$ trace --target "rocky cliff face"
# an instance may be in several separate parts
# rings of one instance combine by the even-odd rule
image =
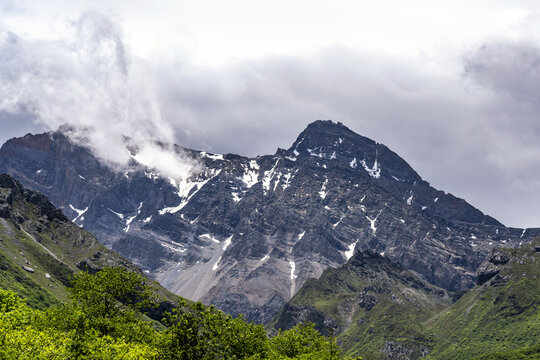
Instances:
[[[318,278],[326,268],[341,266],[358,250],[370,250],[402,264],[433,284],[451,291],[471,287],[476,283],[475,272],[492,247],[499,245],[514,246],[530,240],[540,230],[507,228],[462,200],[431,187],[401,158],[383,145],[356,134],[341,124],[318,120],[307,127],[288,150],[278,149],[277,154],[248,158],[232,154],[218,155],[176,147],[202,165],[200,173],[180,179],[170,179],[142,167],[135,160],[126,170],[114,171],[94,157],[89,150],[74,144],[60,132],[27,136],[9,141],[0,149],[0,171],[12,174],[26,186],[43,192],[72,220],[92,232],[106,245],[133,261],[169,289],[185,297],[214,304],[232,314],[243,313],[251,320],[266,322],[291,298],[308,278]]]

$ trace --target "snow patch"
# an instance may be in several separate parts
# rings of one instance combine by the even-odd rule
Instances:
[[[346,257],[347,261],[354,255],[354,251],[358,241],[357,239],[357,242],[353,243],[349,245],[348,246],[348,250],[344,253]]]
[[[177,188],[177,194],[181,201],[179,205],[174,207],[169,207],[159,210],[159,214],[163,215],[166,213],[176,213],[181,210],[202,187],[211,180],[217,176],[218,176],[221,170],[217,170],[214,175],[205,180],[195,181],[191,181],[186,179],[182,179],[177,185],[174,179],[170,178],[171,184]]]
[[[124,218],[124,214],[119,213],[112,210],[113,209],[108,208],[108,210],[112,212],[112,213],[116,215],[121,219],[123,220]]]
[[[169,244],[167,244],[163,242],[161,242],[160,245],[168,249],[173,250],[173,251],[182,253],[186,251],[187,250],[180,247],[175,247]]]
[[[131,222],[141,213],[141,209],[143,205],[143,201],[142,203],[141,201],[137,210],[137,213],[133,216],[127,218],[125,223],[126,227],[124,229],[125,232],[127,233],[129,230]]]
[[[308,153],[312,156],[321,158],[325,158],[327,156],[324,153],[320,152],[320,148],[318,153],[317,151],[316,153],[315,149],[307,149]]]
[[[374,163],[372,168],[369,168],[366,163],[364,158],[361,162],[362,165],[366,172],[372,177],[378,179],[380,176],[381,169],[379,166],[377,159],[375,159]]]
[[[338,221],[338,222],[332,225],[334,229],[337,227],[345,216],[346,215],[342,215]]]
[[[411,205],[413,200],[414,196],[412,192],[412,190],[409,197],[406,201],[407,205]]]
[[[258,261],[263,262],[269,258],[269,256],[267,253],[263,258]]]
[[[377,229],[375,226],[375,222],[376,222],[379,216],[382,212],[382,209],[381,209],[376,217],[374,218],[373,219],[366,215],[366,219],[370,222],[370,226],[372,230],[373,234],[375,234]]]
[[[271,183],[275,175],[275,169],[280,159],[278,159],[272,168],[271,170],[265,171],[263,176],[262,183],[264,195],[268,194],[267,193],[270,189]],[[274,186],[274,190],[277,185],[277,182]],[[279,176],[282,176],[279,173],[278,180],[279,182]]]
[[[87,207],[83,210],[78,209],[73,206],[74,205],[69,204],[69,207],[74,211],[78,214],[77,215],[72,221],[73,222],[77,221],[79,218],[81,221],[84,220],[84,217],[81,216],[86,213],[88,209],[88,207]]]
[[[144,223],[147,223],[151,221],[152,217],[152,215],[148,217],[143,220]]]
[[[233,198],[234,203],[235,202],[239,202],[242,198],[240,197],[238,192],[232,192],[231,194]]]
[[[224,158],[222,154],[210,154],[203,151],[202,153],[201,151],[201,157],[205,157],[215,161],[216,160],[224,160]]]
[[[435,199],[434,197],[434,202],[436,202],[440,199],[437,197]]]
[[[520,237],[520,239],[524,237],[523,236],[525,235],[527,229],[524,229]]]
[[[336,156],[336,152],[334,151],[330,157],[330,161],[331,160],[338,158]]]
[[[357,161],[356,157],[354,157],[349,164],[351,168],[355,169],[357,166]]]
[[[247,188],[251,188],[252,186],[258,182],[258,178],[259,174],[257,171],[251,170],[246,167],[246,168],[241,180],[243,181]]]
[[[322,185],[321,190],[319,192],[319,197],[320,195],[321,199],[325,199],[325,196],[326,198],[328,192],[326,190],[326,186],[328,183],[328,179],[327,177]]]
[[[400,222],[404,224],[405,224],[405,220],[403,219],[399,219]]]
[[[84,177],[80,175],[78,175],[80,179],[82,179],[86,181],[88,180]]]
[[[295,161],[298,159],[295,157],[285,156],[285,158],[291,161]]]
[[[214,265],[213,264],[212,270],[215,271],[219,268],[218,265],[220,261],[222,258],[222,256],[220,256]]]
[[[207,233],[205,234],[204,234],[197,236],[201,239],[207,239],[212,241],[216,243],[220,243],[220,241],[216,239],[216,238],[211,235]]]
[[[298,235],[298,240],[300,240],[304,237],[305,233],[305,231],[304,231]]]
[[[288,173],[284,175],[283,174],[283,179],[282,190],[283,190],[287,189],[290,185],[291,181],[294,176],[291,172]]]
[[[44,169],[40,169],[35,172],[36,174],[40,174]]]
[[[226,239],[224,243],[223,250],[224,251],[231,245],[232,239],[234,235],[234,234],[232,235],[228,238]]]
[[[260,168],[256,160],[250,160],[249,164],[250,168],[256,170],[260,170]]]
[[[144,173],[146,177],[152,180],[153,181],[155,181],[159,179],[159,174],[153,172],[149,172],[145,171]]]
[[[289,261],[291,269],[290,270],[290,279],[293,280],[298,277],[295,274],[295,262],[292,260]]]

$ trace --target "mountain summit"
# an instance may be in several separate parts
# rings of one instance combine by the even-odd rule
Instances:
[[[6,142],[0,150],[0,171],[11,174],[26,186],[43,192],[74,222],[92,232],[106,245],[134,262],[169,289],[185,297],[213,304],[232,314],[244,313],[248,319],[266,323],[293,296],[308,278],[318,278],[326,268],[343,265],[358,250],[370,250],[399,263],[432,284],[451,291],[472,287],[476,282],[475,272],[494,246],[516,246],[540,234],[540,230],[507,228],[461,199],[432,188],[401,158],[385,146],[355,133],[340,123],[317,121],[308,126],[288,150],[279,149],[276,154],[249,158],[231,154],[221,155],[186,149],[181,150],[201,164],[202,172],[185,179],[173,180],[135,163],[126,171],[118,172],[110,169],[85,148],[74,144],[60,132],[26,136]]]

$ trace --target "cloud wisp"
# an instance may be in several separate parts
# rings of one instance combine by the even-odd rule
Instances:
[[[151,74],[143,62],[131,56],[128,48],[124,43],[121,29],[108,17],[98,12],[87,12],[72,24],[73,33],[69,39],[47,40],[26,39],[10,32],[4,32],[0,48],[0,109],[7,112],[31,114],[37,122],[53,130],[67,123],[71,127],[70,135],[73,140],[90,147],[95,154],[117,169],[127,166],[132,157],[126,147],[125,137],[130,138],[139,148],[138,161],[164,175],[178,179],[188,176],[196,169],[197,165],[172,147],[175,137],[173,127],[162,118]],[[168,145],[158,145],[155,141],[160,141]],[[166,163],[155,159],[168,159]]]

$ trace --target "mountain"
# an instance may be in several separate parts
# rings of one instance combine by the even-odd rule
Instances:
[[[133,160],[127,169],[114,170],[94,156],[90,150],[73,142],[60,131],[11,139],[0,148],[0,171],[12,175],[28,187],[42,192],[73,221],[91,232],[106,245],[132,261],[170,290],[185,297],[215,305],[231,314],[244,313],[248,319],[267,323],[309,278],[319,278],[325,269],[342,265],[357,251],[370,250],[401,264],[435,286],[451,291],[471,288],[476,282],[475,272],[493,247],[501,245],[512,247],[531,240],[540,230],[508,228],[457,197],[435,189],[426,182],[401,158],[385,146],[355,133],[340,123],[316,121],[304,130],[289,149],[279,149],[275,154],[249,158],[232,154],[211,154],[175,146],[175,150],[200,164],[201,172],[172,180],[136,162],[137,146],[130,146]]]
[[[299,291],[278,313],[272,323],[273,328],[286,330],[301,322],[314,322],[320,332],[330,332],[337,336],[347,353],[352,356],[362,356],[366,359],[472,359],[485,354],[540,345],[540,238],[518,248],[496,248],[478,270],[478,285],[451,304],[445,291],[428,284],[396,263],[371,252],[358,252],[344,265],[336,269],[326,269],[319,279],[309,279]],[[538,348],[533,348],[533,355],[537,354]]]
[[[383,354],[389,358],[399,358],[416,359],[428,353],[430,349],[430,339],[427,335],[423,323],[447,308],[451,302],[447,292],[428,283],[402,266],[378,254],[367,251],[357,253],[344,265],[336,269],[326,269],[319,279],[309,279],[292,299],[280,310],[271,324],[272,328],[287,330],[300,323],[312,322],[320,332],[336,335],[348,355],[355,356],[361,355],[367,359],[379,358]]]
[[[28,304],[34,308],[43,309],[67,300],[67,287],[73,274],[82,270],[95,272],[105,267],[121,267],[140,273],[140,269],[121,256],[103,246],[96,238],[87,231],[74,224],[44,196],[37,192],[26,189],[9,175],[0,174],[0,288],[14,291],[27,300]],[[158,292],[164,299],[163,306],[178,301],[177,297],[158,287]]]

